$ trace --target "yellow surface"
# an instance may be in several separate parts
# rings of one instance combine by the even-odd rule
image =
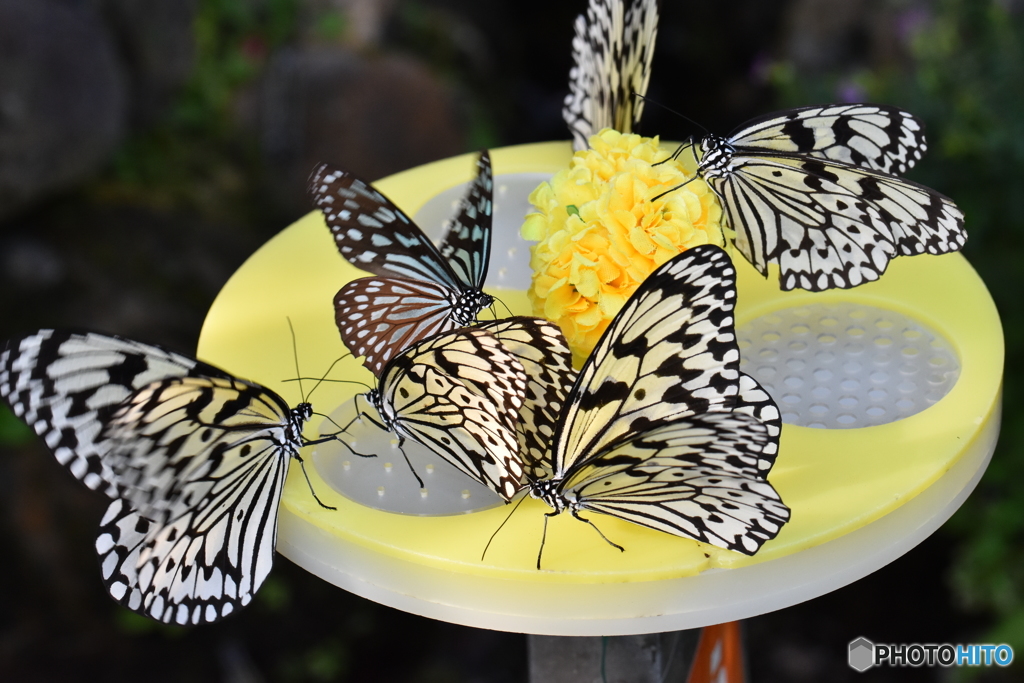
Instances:
[[[1003,344],[998,315],[984,286],[964,258],[955,255],[895,258],[882,280],[851,290],[817,294],[779,291],[774,273],[765,281],[741,258],[736,265],[739,272],[738,325],[775,310],[814,303],[844,301],[897,310],[941,334],[953,345],[962,366],[959,380],[945,398],[917,415],[885,425],[860,429],[824,430],[785,425],[778,460],[769,478],[792,510],[792,521],[753,558],[643,528],[610,517],[591,515],[608,537],[628,549],[623,554],[603,542],[592,529],[565,514],[549,522],[543,572],[534,569],[547,505],[528,499],[495,538],[484,562],[479,559],[485,543],[509,512],[503,507],[460,516],[416,517],[383,512],[358,505],[335,493],[310,469],[311,480],[321,498],[338,511],[325,511],[314,502],[298,468],[293,468],[282,503],[293,514],[342,544],[355,544],[371,552],[443,570],[517,581],[550,582],[627,582],[690,576],[710,567],[739,567],[781,557],[838,537],[882,517],[918,494],[948,470],[995,416],[1002,372]],[[340,257],[318,211],[313,212],[282,232],[253,255],[225,286],[209,312],[199,343],[198,356],[231,372],[273,388],[294,405],[301,399],[296,383],[283,381],[296,375],[286,316],[292,319],[298,340],[298,358],[303,376],[319,376],[345,351],[334,324],[333,295],[349,279],[363,275]],[[431,197],[472,177],[473,154],[419,167],[374,183],[411,216]],[[571,157],[568,143],[546,143],[492,150],[495,174],[556,171]],[[363,388],[342,384],[322,384],[311,397],[315,409],[325,414]],[[338,363],[330,377],[372,382],[372,376],[350,357]],[[517,313],[529,313],[525,294],[494,290]]]

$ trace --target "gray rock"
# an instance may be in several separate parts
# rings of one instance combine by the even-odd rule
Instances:
[[[44,0],[0,0],[0,219],[47,192],[69,186],[94,172],[107,159],[124,132],[126,103],[124,79],[109,35],[92,6]]]
[[[275,175],[279,177],[291,205],[309,208],[304,193],[306,179],[315,165],[327,160],[371,180],[464,151],[465,122],[456,92],[417,61],[400,55],[365,57],[345,49],[324,47],[282,51],[274,57],[263,84],[259,115],[263,146]]]
[[[192,74],[197,54],[194,26],[198,8],[198,0],[104,0],[103,9],[109,25],[115,34],[122,61],[128,72],[131,92],[131,117],[134,125],[144,125],[157,120],[167,109],[176,95]]]

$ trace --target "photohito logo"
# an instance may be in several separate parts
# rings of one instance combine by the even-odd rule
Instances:
[[[1013,648],[1005,644],[921,644],[917,643],[905,644],[875,644],[863,637],[859,637],[848,644],[848,662],[850,667],[859,672],[863,672],[874,666],[940,666],[944,667],[957,666],[1008,666],[1013,660]]]

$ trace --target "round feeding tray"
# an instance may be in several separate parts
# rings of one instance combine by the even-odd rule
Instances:
[[[778,459],[769,479],[792,510],[791,522],[753,558],[600,516],[601,532],[627,549],[620,554],[585,525],[564,514],[550,521],[542,571],[535,570],[546,504],[527,499],[495,537],[483,561],[482,551],[511,508],[425,449],[406,447],[410,462],[366,420],[353,426],[352,448],[335,442],[311,447],[305,455],[313,487],[332,512],[317,505],[298,467],[293,467],[283,496],[277,550],[330,583],[378,602],[429,617],[477,627],[549,635],[624,635],[694,628],[752,616],[807,600],[852,582],[902,555],[941,525],[971,492],[993,452],[999,429],[1003,341],[998,314],[981,280],[962,256],[895,258],[882,280],[855,289],[817,293],[779,291],[776,273],[765,279],[737,255],[738,284],[737,325],[744,370],[758,378],[778,402],[785,421]],[[197,349],[200,358],[275,389],[294,405],[301,400],[288,321],[295,329],[298,361],[303,377],[319,377],[345,351],[334,323],[333,296],[346,281],[365,275],[341,259],[318,211],[287,228],[256,252],[226,284],[208,314]],[[569,163],[569,143],[545,143],[492,150],[495,179],[495,234],[487,289],[517,314],[528,314],[529,246],[518,235],[531,189]],[[437,235],[473,172],[475,155],[465,155],[402,172],[374,184],[429,233]],[[351,397],[366,390],[351,384],[323,383],[309,397],[316,410],[345,425],[357,411]],[[329,377],[372,382],[372,375],[348,357],[336,364]],[[316,418],[307,436],[337,428]]]

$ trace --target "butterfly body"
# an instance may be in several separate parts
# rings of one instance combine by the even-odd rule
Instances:
[[[455,327],[465,327],[476,323],[478,314],[483,310],[490,307],[495,300],[492,296],[480,290],[470,289],[459,293],[458,299],[451,304],[451,318]]]
[[[702,175],[706,178],[717,178],[726,177],[734,171],[733,166],[737,150],[724,136],[709,134],[702,138],[700,145],[702,150],[701,160],[699,168]]]
[[[307,442],[301,432],[313,411],[308,402],[292,407],[272,390],[161,347],[103,334],[42,330],[9,342],[0,355],[0,394],[39,435],[73,476],[113,499],[100,524],[96,545],[104,583],[113,598],[135,612],[169,623],[194,624],[216,621],[249,603],[271,569],[275,550],[278,508],[290,462]]]

